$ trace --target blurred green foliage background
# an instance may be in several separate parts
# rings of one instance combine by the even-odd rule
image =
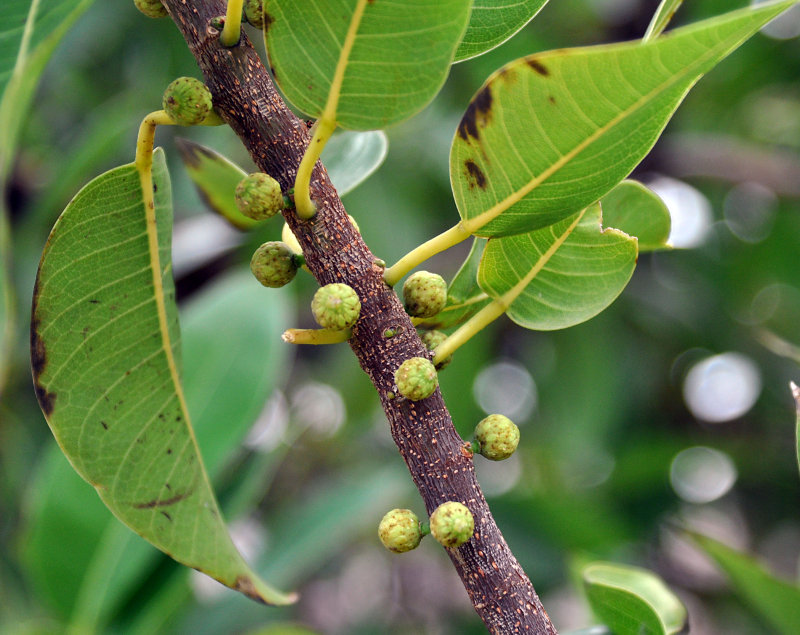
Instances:
[[[290,349],[275,343],[283,328],[312,326],[308,304],[316,284],[306,275],[284,290],[255,290],[268,295],[269,310],[257,311],[234,292],[223,308],[208,299],[232,286],[260,241],[279,239],[280,222],[248,234],[221,231],[187,179],[173,140],[176,134],[210,146],[249,168],[252,164],[229,129],[158,129],[170,163],[176,206],[175,271],[185,319],[213,326],[197,332],[191,373],[200,384],[227,372],[214,397],[214,420],[200,433],[204,451],[219,456],[216,487],[238,540],[269,582],[301,591],[301,602],[288,609],[265,609],[169,561],[110,518],[89,486],[73,475],[58,451],[33,396],[27,354],[28,307],[39,255],[55,218],[80,187],[98,173],[133,159],[136,128],[143,115],[159,107],[162,89],[176,76],[200,74],[170,20],[146,20],[128,3],[97,2],[86,12],[55,52],[30,110],[6,196],[12,224],[15,286],[20,299],[18,344],[0,406],[0,633],[96,632],[238,633],[288,620],[322,633],[484,633],[443,551],[431,541],[404,557],[387,553],[377,541],[377,522],[390,507],[424,508],[392,442],[376,394],[346,346]],[[632,284],[610,309],[587,323],[563,332],[531,333],[502,319],[459,351],[440,381],[459,432],[466,437],[485,412],[507,412],[523,430],[520,449],[512,460],[498,464],[475,460],[495,517],[560,630],[593,624],[574,581],[575,564],[597,558],[644,565],[660,573],[688,605],[693,633],[768,634],[770,629],[729,591],[723,577],[669,527],[682,522],[760,557],[777,573],[796,581],[800,548],[800,483],[795,456],[794,409],[787,383],[800,380],[800,288],[796,282],[800,236],[800,40],[800,18],[794,10],[780,37],[757,35],[699,83],[634,177],[654,185],[676,212],[701,226],[695,247],[641,256]],[[455,66],[442,94],[416,118],[389,130],[389,156],[377,174],[344,199],[373,252],[390,264],[418,243],[452,225],[458,216],[450,193],[447,161],[451,137],[468,100],[490,73],[506,62],[535,51],[640,38],[657,3],[643,0],[553,0],[521,34],[488,55]],[[214,314],[249,310],[246,320],[269,320],[273,340],[244,346],[242,364],[215,353],[211,340],[233,337]],[[276,367],[263,389],[267,407],[242,408],[236,373],[253,363]],[[726,0],[696,0],[683,6],[674,23],[683,24],[732,9]],[[465,244],[434,259],[427,267],[451,278],[469,248]],[[244,442],[226,433],[228,407],[255,425]]]

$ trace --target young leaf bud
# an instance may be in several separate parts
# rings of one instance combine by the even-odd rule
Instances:
[[[517,448],[520,438],[519,428],[506,416],[499,414],[492,414],[483,419],[476,427],[474,435],[480,446],[480,453],[489,460],[498,461],[509,458]]]
[[[431,532],[436,540],[445,547],[452,548],[457,547],[465,543],[472,537],[474,530],[474,517],[468,508],[459,502],[448,501],[436,508],[430,518],[430,526]]]
[[[176,124],[184,126],[199,125],[213,112],[212,97],[208,89],[200,80],[190,77],[180,77],[169,84],[164,93],[162,100],[162,107]]]
[[[350,328],[355,324],[360,314],[361,304],[357,294],[350,286],[340,283],[332,283],[324,286],[317,290],[313,298],[311,308],[316,321],[324,328],[339,330]]]
[[[419,544],[423,536],[418,517],[409,509],[393,509],[386,514],[381,521],[378,530],[379,538],[386,549],[396,553],[403,553],[415,549]]]
[[[441,331],[435,330],[422,330],[420,333],[420,338],[428,350],[432,351],[446,340],[448,336]],[[446,367],[452,360],[452,354],[436,365],[437,370],[440,370]]]
[[[160,0],[134,0],[134,4],[139,11],[148,17],[153,18],[167,17],[168,13]]]
[[[263,243],[254,253],[250,265],[251,271],[261,284],[267,287],[277,288],[288,284],[295,276],[298,268],[298,264],[295,255],[286,244],[276,241]]]
[[[265,173],[257,172],[247,176],[240,181],[235,190],[235,202],[242,214],[254,220],[262,220],[269,219],[285,207],[280,185],[275,179]]]
[[[414,357],[403,362],[395,372],[394,379],[400,394],[412,401],[417,401],[429,397],[436,389],[438,385],[438,376],[432,361],[422,357]]]
[[[440,275],[424,271],[417,271],[407,278],[403,286],[403,295],[406,312],[412,316],[425,318],[432,317],[441,311],[445,307],[447,296],[447,284]]]
[[[246,0],[244,6],[244,12],[247,22],[253,26],[259,29],[263,28],[264,23],[263,0]]]

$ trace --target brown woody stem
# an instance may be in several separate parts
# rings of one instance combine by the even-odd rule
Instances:
[[[311,195],[318,207],[316,216],[304,222],[291,210],[283,211],[287,222],[300,243],[309,269],[321,284],[344,282],[356,290],[363,306],[349,342],[362,367],[374,384],[391,427],[391,434],[430,513],[445,501],[460,501],[472,511],[476,528],[473,538],[461,547],[447,550],[475,608],[492,634],[530,633],[547,634],[556,632],[534,589],[498,530],[476,479],[470,453],[455,430],[439,390],[425,400],[414,402],[391,398],[394,371],[407,358],[428,355],[398,297],[383,279],[384,272],[351,224],[323,166],[317,162],[311,181]],[[305,124],[289,111],[277,93],[264,66],[244,34],[239,44],[227,49],[220,44],[217,30],[208,27],[210,19],[225,12],[225,0],[190,2],[183,0],[163,0],[204,74],[206,83],[213,95],[215,108],[241,139],[261,170],[275,177],[285,191],[294,184],[297,168],[310,140]],[[392,328],[397,334],[389,339],[382,334]]]

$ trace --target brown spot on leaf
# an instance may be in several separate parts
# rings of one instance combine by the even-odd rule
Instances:
[[[484,127],[490,118],[492,103],[493,99],[490,86],[487,85],[476,95],[470,103],[458,126],[458,133],[461,138],[466,141],[470,135],[479,141],[479,127]]]
[[[133,503],[132,506],[137,509],[150,509],[171,506],[189,497],[193,492],[193,490],[189,490],[175,495],[165,499],[153,499],[153,500],[141,503]]]
[[[40,382],[40,377],[47,365],[47,353],[45,344],[39,333],[40,321],[38,314],[39,286],[39,276],[37,272],[33,293],[31,326],[30,331],[30,346],[32,377],[36,396],[42,410],[47,417],[53,412],[56,394],[47,390]]]
[[[474,185],[481,189],[485,189],[486,187],[487,180],[485,175],[481,169],[472,159],[468,159],[465,163],[466,168],[471,187]]]
[[[169,521],[171,522],[172,521],[172,517],[167,512],[163,511],[159,512]]]
[[[537,73],[543,76],[549,76],[550,72],[542,63],[537,60],[533,58],[527,58],[526,61],[527,65]]]
[[[263,30],[265,37],[269,28],[275,19],[270,15],[264,11],[263,18]]]

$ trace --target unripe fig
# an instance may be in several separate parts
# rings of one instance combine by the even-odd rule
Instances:
[[[244,12],[247,22],[253,26],[260,29],[264,27],[264,23],[263,0],[246,0],[244,6]]]
[[[148,17],[153,18],[167,17],[168,13],[160,0],[134,0],[134,4],[138,10]]]
[[[396,553],[403,553],[415,549],[419,544],[423,536],[418,517],[409,509],[393,509],[386,514],[381,521],[378,530],[379,538],[386,549]]]
[[[169,84],[164,93],[162,100],[162,107],[176,124],[186,126],[197,125],[201,123],[213,112],[212,97],[210,91],[200,80],[190,77],[179,77]]]
[[[407,278],[403,286],[403,294],[405,309],[409,315],[423,318],[432,317],[438,313],[444,308],[447,298],[447,284],[440,275],[424,271],[417,271]]]
[[[235,190],[235,201],[238,208],[244,215],[254,220],[264,220],[270,218],[282,210],[285,206],[280,184],[272,177],[264,173],[258,172],[248,175],[240,181]]]
[[[261,284],[267,287],[277,288],[286,285],[295,277],[298,267],[296,256],[286,244],[276,241],[263,243],[254,253],[250,265],[251,271]]]
[[[430,352],[434,350],[447,339],[448,336],[442,331],[434,330],[422,330],[420,333],[420,338]],[[452,354],[436,365],[437,370],[440,370],[446,367],[452,360]]]
[[[400,394],[412,401],[417,401],[429,397],[436,389],[438,385],[438,376],[432,361],[422,357],[414,357],[403,362],[395,372],[394,377],[395,383]]]
[[[357,294],[350,286],[340,283],[332,283],[324,286],[317,290],[312,301],[312,312],[317,322],[324,328],[342,330],[352,327],[356,322],[360,314],[361,304]]]
[[[450,501],[444,503],[435,509],[430,518],[430,528],[433,536],[442,545],[449,548],[457,547],[467,542],[472,536],[474,532],[474,518],[468,507],[458,502]]]
[[[480,447],[480,453],[489,460],[498,461],[509,458],[517,448],[520,438],[519,428],[506,416],[499,414],[492,414],[480,421],[475,429],[474,436]]]

